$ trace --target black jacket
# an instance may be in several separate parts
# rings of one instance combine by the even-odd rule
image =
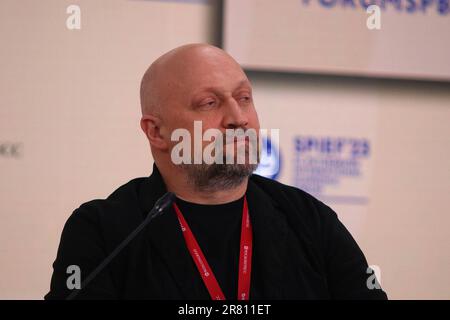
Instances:
[[[369,276],[365,257],[350,234],[329,207],[303,191],[257,175],[251,175],[246,193],[253,230],[254,240],[250,299],[387,299],[386,294],[380,289],[368,289],[367,282]],[[85,288],[79,292],[78,299],[211,299],[208,292],[187,249],[173,208],[169,208],[160,216],[156,218]],[[137,178],[120,187],[105,200],[95,200],[82,204],[68,219],[63,230],[51,281],[51,289],[44,299],[65,299],[71,292],[65,283],[70,274],[66,272],[69,265],[80,266],[82,279],[88,275],[107,255],[141,223],[158,198],[167,191],[156,165],[152,174],[149,178]]]

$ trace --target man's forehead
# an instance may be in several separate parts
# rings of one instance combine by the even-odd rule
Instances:
[[[182,61],[178,64],[174,64],[171,70],[174,76],[180,79],[187,80],[191,83],[199,83],[213,81],[222,81],[229,78],[233,78],[239,80],[247,77],[239,65],[233,60],[228,59],[221,57],[221,59],[214,59],[208,56],[207,58],[187,61]]]
[[[209,91],[220,92],[230,92],[242,87],[246,86],[251,88],[251,84],[246,75],[237,63],[233,64],[208,63],[204,62],[196,68],[195,66],[182,70],[177,70],[169,76],[173,85],[172,89],[178,90],[187,95],[195,95],[201,92]]]

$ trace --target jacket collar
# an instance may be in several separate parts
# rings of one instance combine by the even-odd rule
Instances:
[[[287,251],[286,239],[287,233],[287,224],[282,213],[269,195],[260,188],[250,176],[246,194],[253,231],[252,285],[250,295],[253,299],[260,298],[281,299],[283,295],[283,263],[286,263]],[[209,299],[209,296],[188,251],[174,210],[171,206],[161,215],[153,220],[147,228],[147,236],[153,248],[158,251],[165,263],[169,272],[177,284],[183,297],[187,299]],[[146,215],[158,199],[168,191],[158,169],[154,164],[153,172],[149,178],[144,181],[139,191],[139,198],[142,214]]]

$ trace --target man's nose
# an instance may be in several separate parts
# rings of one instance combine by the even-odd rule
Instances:
[[[234,98],[230,98],[227,102],[225,108],[224,107],[223,125],[226,129],[246,128],[248,124],[248,118],[246,113],[236,100]]]

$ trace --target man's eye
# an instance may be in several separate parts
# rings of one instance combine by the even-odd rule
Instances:
[[[251,97],[249,96],[243,96],[238,99],[242,102],[247,102],[251,101]]]
[[[211,107],[215,105],[216,101],[214,100],[206,100],[206,101],[201,103],[200,106],[201,107]]]

